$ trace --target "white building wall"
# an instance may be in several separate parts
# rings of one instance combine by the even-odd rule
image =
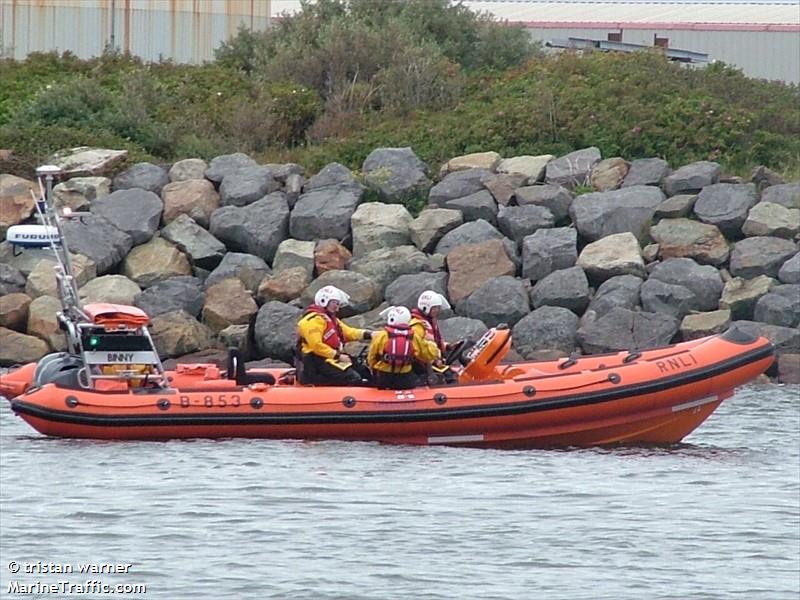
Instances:
[[[0,0],[0,51],[17,59],[24,59],[30,52],[69,51],[82,58],[96,57],[113,38],[113,45],[149,61],[169,59],[182,63],[199,63],[214,59],[214,49],[235,34],[240,24],[253,29],[265,29],[269,24],[272,0]]]
[[[784,81],[788,83],[800,84],[800,33],[789,31],[723,31],[664,29],[626,29],[622,26],[622,42],[653,46],[655,36],[668,39],[670,48],[709,54],[709,60],[722,61],[741,69],[750,77]],[[618,33],[620,28],[537,28],[533,25],[528,29],[532,38],[544,42],[554,39],[572,37],[601,40],[608,40],[608,33]]]

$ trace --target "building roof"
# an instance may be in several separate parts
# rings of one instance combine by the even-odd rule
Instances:
[[[668,29],[784,31],[800,32],[800,0],[700,0],[463,0],[464,5],[472,10],[489,12],[498,19],[540,28],[607,28]],[[276,16],[283,11],[294,12],[300,9],[300,0],[271,0],[272,14]]]
[[[800,0],[764,2],[703,1],[659,0],[642,1],[630,0],[613,1],[571,0],[467,0],[463,3],[473,10],[490,12],[499,19],[534,26],[569,28],[632,26],[639,28],[678,29],[696,29],[800,31]]]

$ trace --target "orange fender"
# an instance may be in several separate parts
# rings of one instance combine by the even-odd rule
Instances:
[[[37,363],[28,363],[21,367],[4,375],[0,375],[0,395],[10,398],[18,396],[24,393],[32,383]]]

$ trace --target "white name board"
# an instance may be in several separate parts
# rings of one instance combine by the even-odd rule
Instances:
[[[86,361],[89,364],[155,364],[157,361],[155,353],[151,351],[90,351],[85,353]]]

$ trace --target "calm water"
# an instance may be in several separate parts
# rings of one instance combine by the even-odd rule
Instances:
[[[144,584],[147,594],[114,594],[127,598],[492,599],[793,599],[800,595],[800,387],[756,386],[742,389],[678,448],[509,452],[446,448],[395,447],[369,443],[241,441],[119,443],[46,439],[33,432],[2,403],[0,417],[0,597],[107,598],[111,594],[9,594],[9,585],[66,582],[80,586]],[[129,563],[128,573],[80,574],[80,564]],[[71,566],[72,574],[24,573],[26,564]],[[8,569],[13,560],[22,570],[14,576]]]

